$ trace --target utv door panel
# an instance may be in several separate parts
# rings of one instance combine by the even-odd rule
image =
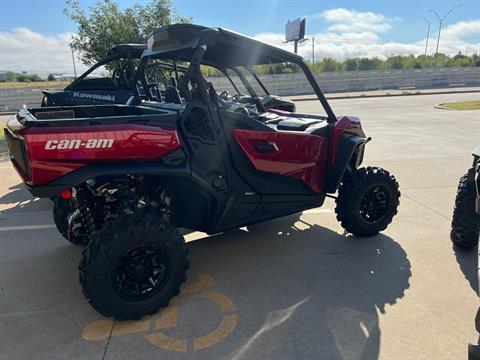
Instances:
[[[312,190],[301,178],[283,175],[276,172],[269,172],[256,169],[241,146],[235,138],[234,132],[238,130],[246,130],[251,132],[266,133],[275,133],[277,132],[266,125],[243,114],[220,110],[221,120],[232,158],[231,162],[239,176],[259,194],[268,195],[311,195],[315,193]]]
[[[247,156],[250,161],[257,170],[278,174],[300,179],[315,193],[323,191],[327,158],[327,140],[321,137],[297,132],[271,132],[234,129],[234,135],[235,139]]]

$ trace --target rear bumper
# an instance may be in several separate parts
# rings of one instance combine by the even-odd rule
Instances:
[[[54,196],[65,190],[81,184],[89,179],[93,179],[101,177],[123,176],[126,174],[134,175],[157,176],[161,176],[164,180],[173,178],[177,179],[182,178],[191,178],[191,170],[189,166],[182,161],[181,165],[175,166],[165,165],[165,159],[161,159],[164,161],[144,162],[130,162],[108,163],[92,163],[64,175],[47,184],[33,186],[29,184],[25,184],[28,191],[36,197],[45,198]],[[178,156],[183,156],[183,152],[179,152]]]
[[[33,196],[41,198],[46,198],[54,196],[65,190],[70,187],[63,185],[58,185],[36,186],[32,186],[28,184],[25,184],[26,189],[30,192]]]

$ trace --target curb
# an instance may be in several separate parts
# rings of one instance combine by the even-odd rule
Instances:
[[[386,94],[372,94],[352,95],[348,96],[348,95],[331,97],[327,96],[330,94],[325,94],[327,100],[346,99],[368,98],[385,97],[409,96],[426,95],[448,94],[475,93],[480,93],[480,90],[462,90],[458,91],[442,91],[420,92],[420,91],[412,93]],[[306,98],[293,99],[292,101],[297,102],[317,100],[317,97],[310,97]]]
[[[434,106],[434,108],[443,110],[452,111],[459,111],[456,109],[454,109],[443,106],[443,104],[438,104]]]

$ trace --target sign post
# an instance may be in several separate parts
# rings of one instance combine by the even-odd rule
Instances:
[[[297,54],[298,48],[298,43],[304,41],[306,20],[305,18],[302,19],[298,18],[292,21],[288,21],[286,25],[285,36],[285,42],[294,42],[294,53]]]

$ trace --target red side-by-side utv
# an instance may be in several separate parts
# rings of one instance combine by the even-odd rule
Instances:
[[[358,119],[350,116],[336,117],[309,69],[300,56],[224,29],[185,24],[177,24],[159,28],[151,34],[135,75],[136,97],[129,105],[89,105],[23,109],[7,123],[6,136],[12,162],[31,193],[39,197],[56,197],[54,215],[59,230],[70,241],[84,246],[79,272],[83,292],[92,306],[102,314],[120,319],[136,319],[156,312],[178,293],[189,266],[186,243],[177,229],[181,227],[213,234],[322,206],[326,196],[335,197],[337,218],[346,230],[356,236],[372,236],[385,229],[397,212],[400,195],[395,177],[379,167],[361,167],[367,138]],[[310,84],[324,111],[315,115],[268,108],[248,80],[258,65],[266,66],[287,62],[305,74],[305,81]],[[162,94],[143,72],[156,62],[186,66],[186,71],[175,78]],[[248,89],[248,95],[230,94],[209,84],[201,73],[205,66],[234,77]]]

